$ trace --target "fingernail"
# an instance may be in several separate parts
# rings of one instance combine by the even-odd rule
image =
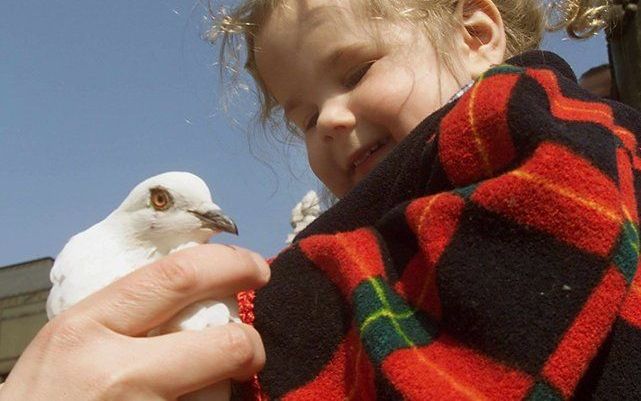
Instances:
[[[264,258],[259,254],[254,252],[250,252],[252,259],[260,266],[268,267],[268,265]]]
[[[250,254],[252,258],[262,271],[268,276],[270,275],[270,270],[269,265],[265,259],[259,254],[254,252],[250,252]]]

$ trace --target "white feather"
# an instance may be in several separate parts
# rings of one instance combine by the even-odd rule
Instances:
[[[292,210],[290,223],[292,228],[292,233],[288,234],[286,241],[288,244],[292,242],[296,235],[302,231],[321,214],[320,199],[315,191],[309,191],[295,206]]]

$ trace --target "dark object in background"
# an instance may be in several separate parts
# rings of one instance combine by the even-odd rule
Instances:
[[[609,99],[615,100],[619,100],[617,89],[613,84],[610,65],[608,64],[603,64],[592,68],[582,74],[579,80],[579,85],[583,88],[598,96]]]

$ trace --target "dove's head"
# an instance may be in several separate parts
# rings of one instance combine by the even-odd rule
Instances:
[[[168,172],[150,178],[137,185],[114,213],[114,217],[131,232],[127,233],[140,241],[153,243],[158,249],[168,251],[190,242],[205,243],[213,235],[221,231],[237,234],[237,228],[234,222],[222,212],[219,206],[213,203],[209,189],[204,181],[191,173],[183,172]]]

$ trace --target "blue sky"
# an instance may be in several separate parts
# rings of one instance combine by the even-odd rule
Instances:
[[[0,8],[0,200],[0,266],[46,256],[55,256],[70,236],[100,220],[116,207],[135,184],[151,175],[172,170],[192,171],[210,184],[216,202],[236,220],[241,234],[237,239],[226,234],[216,239],[222,242],[235,243],[271,256],[280,249],[289,230],[289,211],[307,190],[317,185],[305,164],[303,153],[298,148],[287,152],[281,147],[266,148],[260,140],[255,143],[256,152],[250,152],[245,135],[231,121],[236,118],[244,126],[256,105],[247,98],[231,114],[221,111],[215,49],[202,40],[204,8],[199,3],[168,0],[138,2],[124,1],[25,0],[4,2]],[[547,36],[544,46],[565,56],[578,74],[608,60],[602,35],[585,42],[563,40],[563,34]]]

